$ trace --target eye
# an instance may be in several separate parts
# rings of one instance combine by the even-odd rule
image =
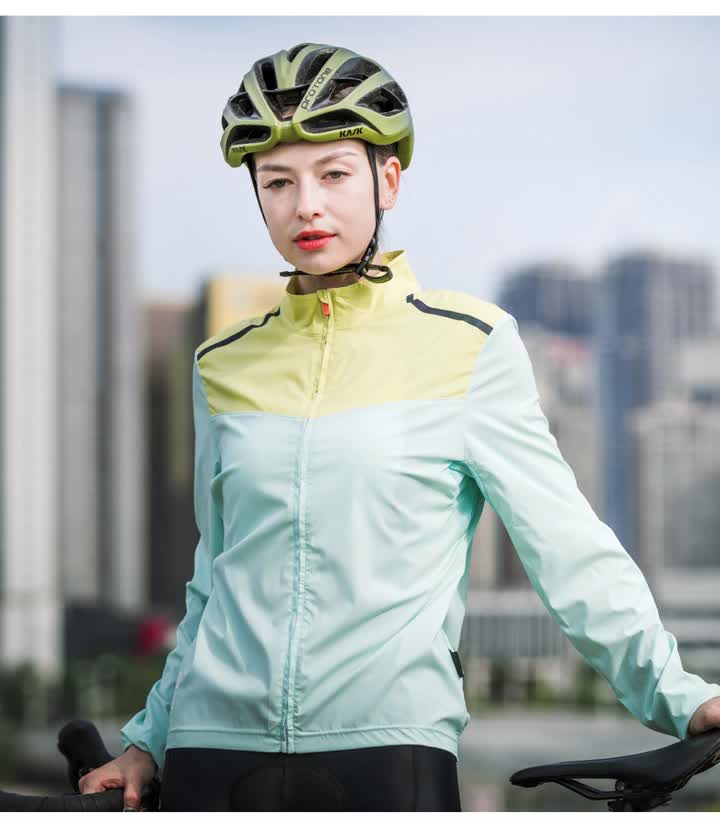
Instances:
[[[287,186],[285,184],[291,182],[286,178],[276,178],[262,188],[279,190]],[[323,176],[327,177],[333,175],[331,178],[337,180],[345,176],[351,176],[347,173],[339,170],[330,170]]]

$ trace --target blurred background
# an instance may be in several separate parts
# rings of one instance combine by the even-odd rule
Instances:
[[[139,709],[174,643],[198,539],[193,512],[192,354],[204,339],[242,318],[263,314],[279,302],[286,283],[277,272],[287,267],[270,243],[246,173],[224,165],[219,147],[221,109],[255,59],[308,40],[345,45],[382,62],[408,94],[416,128],[416,150],[396,208],[384,216],[384,250],[404,248],[423,287],[461,290],[497,303],[515,316],[531,357],[545,415],[582,492],[640,566],[655,596],[665,626],[676,635],[685,668],[717,683],[720,677],[720,333],[718,329],[720,20],[714,18],[350,17],[2,17],[0,29],[0,788],[65,791],[65,765],[54,747],[58,727],[74,715],[96,720],[112,753],[120,753],[118,729]],[[511,788],[506,779],[517,768],[549,761],[633,753],[674,741],[639,725],[569,644],[531,587],[499,518],[487,506],[474,538],[468,607],[461,644],[466,698],[473,718],[461,740],[460,771],[464,810],[603,809],[562,790]],[[671,807],[709,810],[718,800],[719,781],[712,770],[694,779]]]

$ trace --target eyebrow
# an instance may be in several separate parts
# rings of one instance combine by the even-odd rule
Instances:
[[[333,159],[346,155],[357,156],[356,152],[345,149],[333,152],[318,159],[313,165],[318,166],[323,164]],[[271,163],[265,163],[257,167],[256,172],[267,171],[289,172],[294,170],[291,167],[279,164]]]

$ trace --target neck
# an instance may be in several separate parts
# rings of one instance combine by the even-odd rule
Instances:
[[[362,278],[353,273],[348,273],[329,276],[320,276],[308,274],[295,274],[292,279],[294,285],[292,293],[299,294],[310,294],[322,289],[338,288],[356,283]],[[372,264],[378,264],[381,260],[381,254],[383,253],[378,250],[372,260]],[[361,260],[355,260],[351,263],[359,263]]]

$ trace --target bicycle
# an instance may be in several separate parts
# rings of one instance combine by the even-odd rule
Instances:
[[[638,754],[601,759],[554,763],[522,769],[510,777],[511,784],[524,787],[535,787],[545,783],[557,783],[591,800],[607,800],[610,811],[649,811],[671,802],[672,794],[686,785],[692,777],[720,763],[720,729],[713,729],[665,747]],[[57,747],[67,760],[69,781],[74,793],[58,796],[34,796],[0,792],[0,811],[121,811],[123,807],[123,787],[92,794],[80,794],[78,782],[86,773],[112,760],[94,724],[84,720],[71,720],[59,731]],[[161,781],[157,776],[142,790],[141,807],[148,811],[159,811]],[[602,791],[582,783],[579,779],[615,779],[615,791]]]

